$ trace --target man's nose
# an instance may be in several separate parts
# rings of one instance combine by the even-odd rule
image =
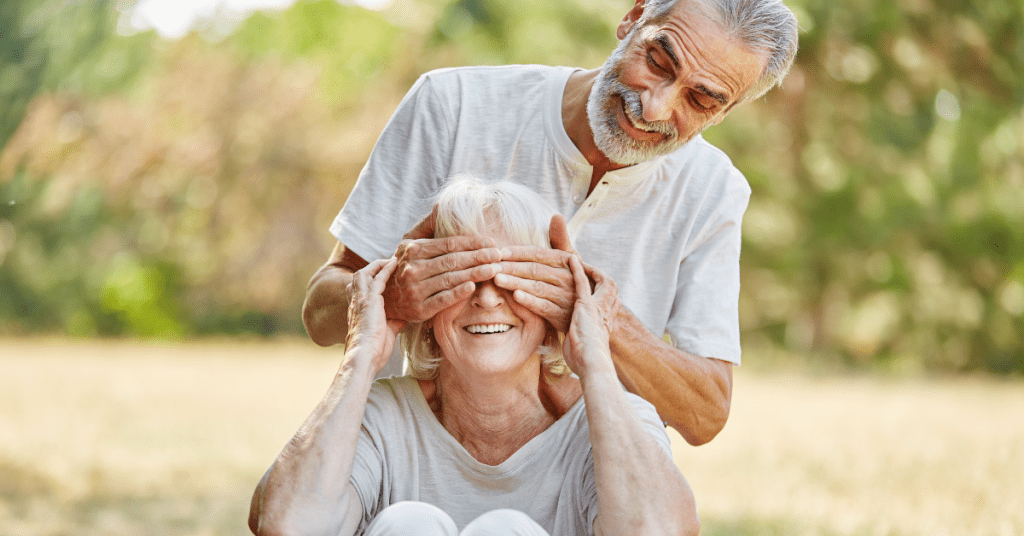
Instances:
[[[646,122],[665,121],[671,120],[672,110],[672,95],[671,88],[661,84],[649,88],[641,92],[642,117]]]
[[[476,283],[476,289],[472,297],[472,304],[485,309],[490,309],[502,305],[505,301],[500,289],[494,283],[493,279],[485,281]]]

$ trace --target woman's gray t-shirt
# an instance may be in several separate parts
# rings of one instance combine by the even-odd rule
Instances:
[[[377,381],[372,387],[366,407],[350,480],[357,491],[363,507],[363,517],[357,534],[361,534],[376,514],[393,503],[410,500],[432,503],[450,515],[460,530],[479,515],[496,508],[512,508],[526,513],[552,535],[591,535],[597,511],[597,496],[593,472],[593,462],[585,406],[582,398],[562,417],[499,465],[491,466],[476,461],[442,425],[430,409],[416,380],[410,377],[396,377]],[[638,418],[670,456],[670,443],[663,424],[651,404],[632,394],[626,393]]]

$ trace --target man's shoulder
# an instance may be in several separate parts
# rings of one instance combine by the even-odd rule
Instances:
[[[706,140],[702,135],[699,134],[690,141],[672,153],[672,157],[690,164],[700,164],[718,167],[723,167],[735,169],[729,156],[723,151]]]
[[[740,170],[736,168],[731,159],[726,153],[706,140],[703,136],[699,135],[682,147],[667,156],[663,161],[663,170],[671,177],[679,177],[686,181],[697,180],[711,187],[716,187],[728,190],[733,190],[741,194],[749,196],[750,192],[749,184]]]
[[[512,90],[532,86],[541,86],[555,79],[567,78],[575,69],[567,67],[558,67],[542,65],[503,65],[499,66],[472,66],[441,68],[424,73],[421,78],[437,88],[444,89],[452,89],[464,87],[486,87],[505,88]]]

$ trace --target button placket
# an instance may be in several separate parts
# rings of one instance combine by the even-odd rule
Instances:
[[[606,180],[602,180],[595,188],[594,190],[588,198],[589,199],[585,207],[591,210],[605,198],[609,189],[609,182]]]

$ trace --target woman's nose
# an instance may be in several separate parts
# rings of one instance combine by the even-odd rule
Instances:
[[[488,309],[496,307],[504,303],[504,297],[501,290],[494,284],[493,279],[476,283],[476,289],[472,297],[472,304],[476,306]]]

